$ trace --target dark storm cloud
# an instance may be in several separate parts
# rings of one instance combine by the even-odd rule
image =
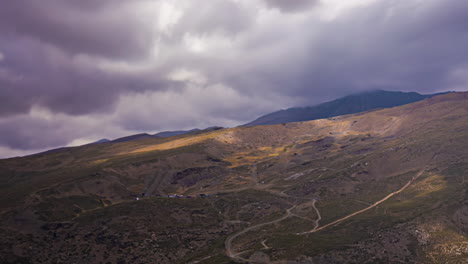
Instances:
[[[159,73],[151,73],[151,78],[146,78],[148,73],[142,73],[108,72],[97,67],[98,60],[89,59],[88,64],[80,62],[78,56],[93,56],[117,60],[125,59],[133,61],[147,54],[153,43],[151,31],[138,17],[138,13],[132,13],[128,2],[122,0],[86,1],[76,0],[71,1],[49,0],[41,1],[20,0],[4,2],[0,9],[0,51],[5,57],[0,62],[0,117],[18,113],[27,113],[34,104],[43,105],[55,111],[75,115],[93,113],[111,109],[116,100],[122,92],[135,92],[151,89],[163,89],[165,85],[170,85],[163,78],[159,79]]]
[[[268,6],[272,7],[277,8],[284,12],[292,12],[303,11],[318,3],[320,1],[318,0],[268,0],[264,0]]]
[[[42,120],[32,119],[23,116],[15,119],[11,119],[0,122],[0,145],[15,149],[25,150],[52,147],[68,144],[69,134],[62,130],[62,126],[55,122],[50,122]],[[54,133],[54,136],[45,137],[40,135],[47,133]]]
[[[125,9],[125,1],[81,1],[75,0],[71,1],[51,0],[36,1],[32,0],[3,1],[0,10],[0,33],[30,37],[75,54],[84,53],[105,56],[128,58],[143,56],[147,49],[152,45],[151,34],[136,17],[128,19],[132,14]]]
[[[0,117],[11,114],[28,112],[33,105],[37,104],[48,108],[56,112],[77,115],[106,111],[112,108],[115,101],[123,92],[140,92],[150,89],[166,89],[174,85],[167,81],[157,73],[140,73],[136,74],[121,72],[114,73],[108,72],[82,62],[77,61],[73,58],[57,49],[46,46],[35,40],[26,38],[0,37],[0,50],[6,54],[4,61],[0,63],[0,73],[3,68],[3,75],[0,75],[0,97],[4,103],[0,104]]]

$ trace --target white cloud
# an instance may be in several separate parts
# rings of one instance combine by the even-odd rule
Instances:
[[[201,73],[193,70],[189,70],[182,68],[183,69],[179,69],[175,70],[168,75],[171,80],[178,81],[188,82],[199,85],[205,85],[207,82],[207,78]]]
[[[365,7],[380,0],[321,0],[318,9],[318,13],[321,18],[325,20],[329,21],[333,20],[346,13],[346,12],[358,7]]]
[[[149,14],[157,18],[158,24],[158,29],[164,33],[169,34],[172,27],[179,21],[182,16],[184,11],[182,7],[178,6],[173,2],[166,2],[162,1],[154,3],[149,2],[150,8],[147,10],[152,10],[151,5],[153,5],[153,12],[155,13]],[[147,8],[147,5],[142,8]]]

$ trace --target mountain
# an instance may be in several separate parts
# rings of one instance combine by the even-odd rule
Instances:
[[[112,141],[108,139],[101,139],[99,140],[88,144],[93,144],[106,143]]]
[[[244,125],[244,126],[267,125],[294,122],[307,121],[344,115],[356,113],[381,108],[386,108],[398,106],[423,100],[439,94],[422,95],[414,92],[397,92],[391,91],[375,90],[352,95],[341,98],[314,106],[306,107],[297,107],[275,112],[262,116],[251,122]]]
[[[136,140],[152,138],[153,136],[146,133],[140,133],[142,134],[138,134],[122,137],[111,141],[116,143],[121,142],[132,141]]]
[[[146,139],[67,148],[27,157],[0,160],[0,263],[337,263],[465,263],[468,256],[468,204],[466,175],[468,168],[468,93],[451,93],[396,107],[305,122],[211,130],[165,138],[151,137]]]
[[[200,131],[202,130],[195,128],[197,129],[188,130],[172,131],[168,131],[160,132],[156,134],[154,134],[154,136],[159,137],[168,137],[181,135],[194,132]]]
[[[197,128],[189,130],[169,131],[160,132],[156,134],[153,135],[153,136],[162,138],[169,137],[178,136],[188,134],[197,134],[209,132],[211,131],[223,129],[223,127],[216,126],[212,126],[204,129],[199,129]]]

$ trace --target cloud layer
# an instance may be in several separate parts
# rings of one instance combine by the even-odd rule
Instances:
[[[426,93],[450,90],[466,90],[468,79],[467,29],[468,2],[453,0],[351,0],[347,1],[335,0],[207,0],[202,2],[183,0],[104,0],[100,1],[19,0],[3,3],[0,14],[0,157],[14,156],[54,147],[84,143],[105,137],[112,138],[135,133],[209,126],[213,125],[232,126],[255,119],[259,115],[285,107],[314,104],[329,99],[369,89],[405,90]]]

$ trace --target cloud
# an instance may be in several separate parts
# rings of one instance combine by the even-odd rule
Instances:
[[[450,89],[449,75],[452,70],[466,64],[468,58],[463,51],[463,46],[468,44],[463,32],[463,17],[468,14],[468,4],[461,4],[457,1],[425,1],[423,5],[418,1],[376,1],[364,7],[354,7],[332,21],[308,18],[292,25],[275,25],[275,30],[265,32],[260,39],[254,38],[246,45],[247,49],[254,49],[258,43],[267,40],[261,44],[262,50],[258,53],[254,53],[246,67],[239,67],[234,63],[233,76],[224,75],[232,87],[254,87],[261,91],[273,91],[291,96],[300,96],[304,98],[302,104],[312,104],[319,99],[329,99],[349,93],[372,89],[409,90],[424,92],[431,92]]]
[[[463,90],[467,83],[468,56],[465,51],[468,41],[466,35],[468,3],[456,0],[416,0],[400,1],[358,0],[285,1],[263,0],[205,0],[202,5],[197,1],[141,0],[66,1],[54,0],[19,0],[6,2],[0,10],[0,144],[3,152],[24,153],[33,150],[56,147],[107,137],[112,138],[134,133],[217,125],[232,126],[254,119],[260,115],[289,106],[310,105],[352,93],[370,89],[404,90],[428,93],[454,89]]]
[[[210,0],[208,5],[197,5],[195,12],[189,14],[183,15],[175,26],[173,34],[179,35],[186,33],[201,35],[215,33],[228,35],[242,32],[249,28],[253,22],[254,11],[239,3],[231,0]]]
[[[139,21],[137,11],[134,4],[130,4],[126,1],[71,1],[49,0],[40,1],[28,0],[19,0],[4,2],[0,11],[0,33],[7,34],[25,36],[41,41],[74,54],[91,54],[95,55],[128,58],[142,56],[147,49],[152,45],[152,34],[148,27],[144,26],[143,21]]]
[[[188,83],[186,87],[180,91],[165,91],[149,92],[123,96],[121,97],[117,106],[117,110],[114,115],[115,119],[114,123],[127,130],[132,131],[145,131],[152,132],[164,130],[177,129],[204,128],[215,125],[228,127],[237,125],[241,122],[248,122],[259,111],[268,111],[277,107],[283,107],[288,105],[292,100],[273,94],[259,96],[247,96],[232,88],[222,84],[206,85],[201,85],[198,83]],[[238,110],[243,108],[243,112]],[[255,104],[255,108],[251,107]]]
[[[284,0],[264,0],[265,2],[268,6],[280,9],[283,12],[294,12],[303,11],[318,3],[318,0],[296,0],[292,1]]]
[[[21,38],[0,38],[0,46],[8,56],[4,63],[0,65],[0,98],[8,98],[0,107],[0,116],[22,113],[26,113],[35,105],[46,107],[53,111],[75,115],[79,115],[112,110],[115,102],[121,93],[128,91],[143,91],[149,89],[165,89],[172,86],[170,81],[156,73],[140,72],[127,72],[123,70],[111,71],[100,66],[101,60],[93,58],[86,59],[79,56],[72,56],[54,47],[46,45],[31,39]]]
[[[12,149],[7,147],[1,146],[0,147],[0,159],[7,158],[18,157],[22,157],[24,156],[42,152],[47,150],[44,149],[40,149],[32,150],[32,149],[24,151],[25,150]]]
[[[136,131],[126,130],[116,125],[112,117],[107,115],[99,114],[91,116],[71,116],[64,114],[54,113],[47,109],[39,107],[35,107],[28,113],[0,119],[0,158],[2,158],[19,155],[25,155],[44,151],[49,149],[67,146],[74,146],[93,142],[103,138],[105,136],[109,138],[116,138],[135,133]]]

